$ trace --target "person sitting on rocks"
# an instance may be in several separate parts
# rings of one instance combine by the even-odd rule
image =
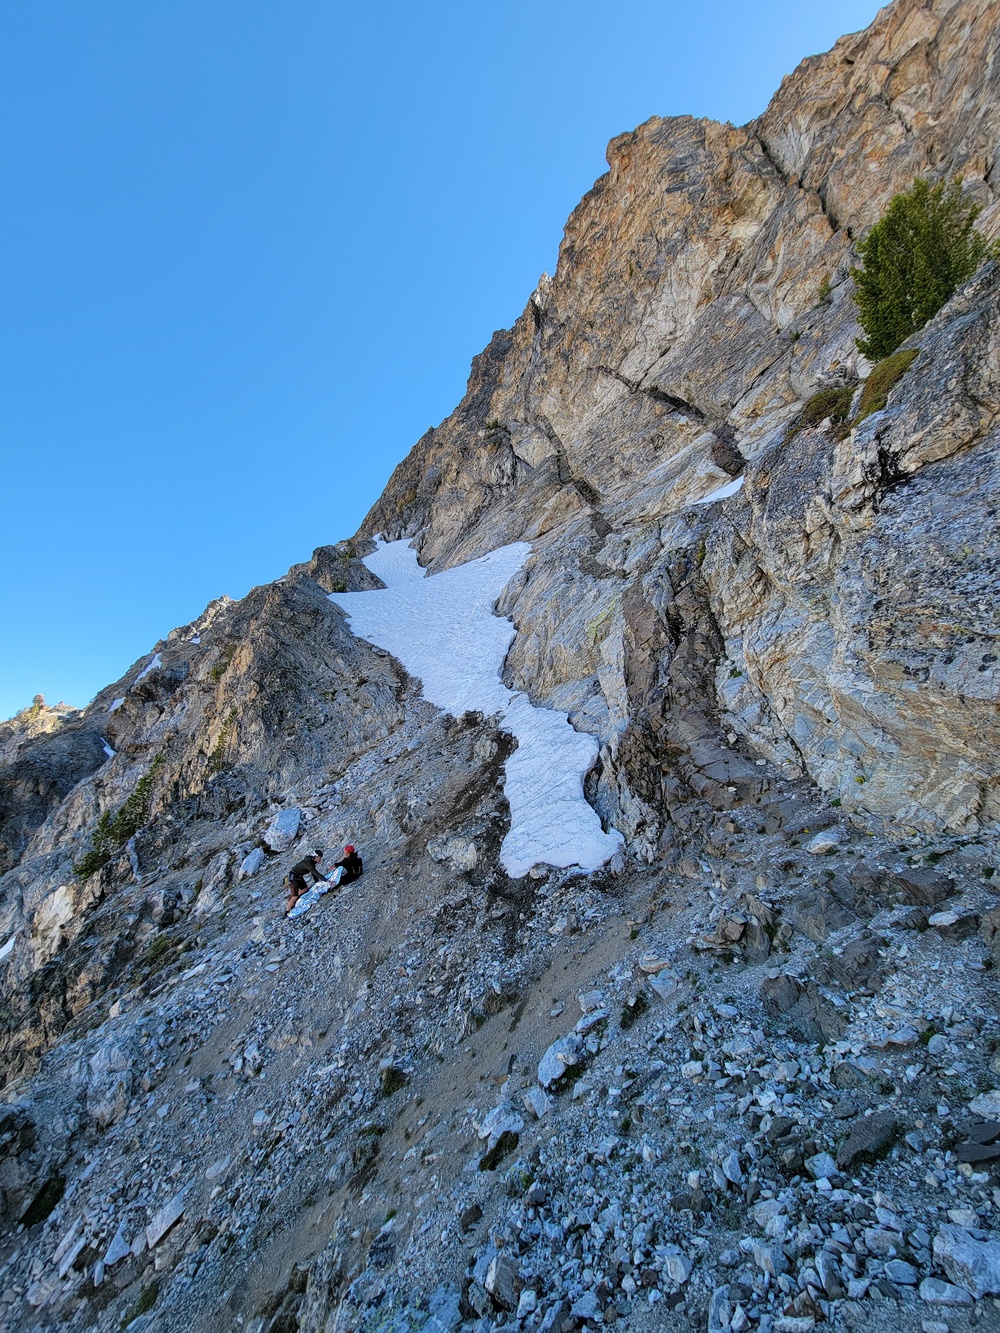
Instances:
[[[340,868],[342,872],[336,882],[341,885],[349,883],[360,877],[363,872],[363,864],[362,859],[353,845],[345,845],[344,850],[345,855],[343,859],[335,863],[335,868]]]
[[[307,874],[312,878],[314,885],[321,882],[329,883],[327,877],[320,872],[319,865],[325,850],[317,848],[312,854],[304,857],[294,865],[288,873],[286,880],[289,891],[289,896],[285,911],[286,916],[309,888],[306,879]]]

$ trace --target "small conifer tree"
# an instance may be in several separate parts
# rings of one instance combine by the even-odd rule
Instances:
[[[986,258],[996,257],[997,251],[973,226],[981,209],[963,195],[960,178],[935,183],[918,178],[909,191],[895,195],[882,217],[857,246],[863,266],[851,271],[857,288],[853,296],[859,310],[859,321],[865,336],[857,341],[858,349],[873,362],[891,354],[905,339],[925,325]]]

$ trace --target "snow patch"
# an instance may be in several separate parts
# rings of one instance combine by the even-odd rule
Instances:
[[[329,594],[330,600],[346,610],[354,633],[393,654],[422,683],[424,698],[457,717],[470,710],[501,717],[501,728],[517,737],[519,747],[506,763],[504,792],[511,810],[511,827],[501,847],[501,861],[510,877],[521,877],[536,863],[595,870],[612,857],[624,840],[618,831],[603,832],[597,814],[583,796],[583,780],[598,755],[597,738],[573,729],[566,713],[534,707],[524,693],[511,691],[499,677],[516,630],[510,621],[494,615],[494,605],[506,585],[524,564],[531,550],[529,543],[513,543],[456,568],[427,577],[407,540],[381,544],[363,563],[387,585],[384,590]]]
[[[200,645],[200,635],[196,634],[189,639],[190,643],[194,645]]]
[[[119,708],[120,708],[125,701],[124,697],[120,697],[113,700],[113,701],[107,711],[109,714],[114,712]]]
[[[133,684],[136,684],[151,672],[161,666],[161,656],[158,652],[151,659],[137,677]]]
[[[17,932],[15,931],[0,949],[0,961],[2,961],[12,954]]]
[[[743,487],[744,477],[740,476],[716,489],[707,496],[694,502],[699,505],[708,504],[726,498],[735,494]]]
[[[106,738],[100,737],[104,751],[109,758],[114,757],[116,752],[110,745]]]

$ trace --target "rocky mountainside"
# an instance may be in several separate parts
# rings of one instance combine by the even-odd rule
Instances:
[[[236,603],[220,598],[80,710],[37,702],[0,729],[0,1329],[403,1330],[551,1333],[615,1323],[640,1330],[966,1329],[1000,1327],[999,847],[1000,270],[987,264],[887,368],[858,355],[850,273],[856,240],[915,175],[962,175],[989,235],[999,232],[1000,2],[894,0],[867,30],[804,62],[750,126],[656,118],[609,145],[609,169],[570,218],[556,271],[474,363],[465,399],[401,464],[359,532]],[[379,539],[410,539],[431,579],[516,541],[531,545],[494,608],[513,623],[502,684],[595,740],[583,789],[610,848],[597,870],[540,862],[515,879],[504,870],[518,742],[506,713],[438,708],[402,658],[351,631],[351,595],[381,589],[371,556]],[[284,919],[283,873],[302,852],[352,842],[364,853],[366,874],[291,921]],[[830,420],[826,390],[839,390],[847,420]]]

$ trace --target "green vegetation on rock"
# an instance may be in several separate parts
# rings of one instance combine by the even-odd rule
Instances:
[[[155,776],[163,761],[161,755],[156,755],[148,772],[141,778],[132,792],[113,817],[108,810],[101,815],[91,837],[91,847],[80,860],[73,865],[73,873],[80,879],[87,878],[105,865],[118,850],[128,842],[147,820]]]
[[[791,439],[801,430],[818,425],[829,418],[835,427],[842,426],[848,419],[851,403],[856,386],[852,383],[842,387],[831,387],[820,390],[808,400],[798,415],[789,425],[786,435],[786,441]]]
[[[909,191],[895,195],[882,217],[857,246],[863,266],[852,270],[860,323],[865,337],[857,341],[858,349],[872,361],[880,361],[896,350],[904,340],[923,327],[987,258],[995,257],[998,249],[973,228],[981,209],[963,194],[960,178],[934,184],[918,177]]]
[[[919,353],[919,349],[907,349],[895,353],[885,358],[874,367],[865,383],[859,404],[855,425],[873,413],[881,410],[886,406],[888,395],[912,364]]]
[[[230,665],[237,650],[237,643],[228,643],[222,649],[219,658],[208,673],[211,680],[216,684],[220,681]]]

